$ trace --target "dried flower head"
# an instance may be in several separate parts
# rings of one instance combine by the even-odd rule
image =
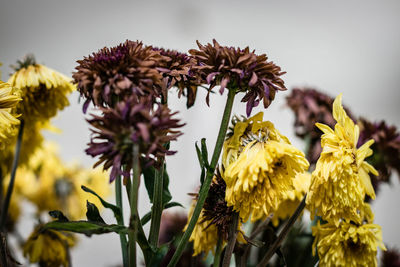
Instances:
[[[373,123],[364,118],[359,119],[360,131],[359,146],[371,138],[375,141],[371,148],[374,153],[372,157],[366,160],[378,170],[379,176],[372,176],[372,183],[376,191],[381,182],[389,182],[391,175],[394,169],[400,176],[400,134],[396,127],[387,125],[385,121],[381,121],[376,123]]]
[[[20,95],[20,91],[7,83],[0,81],[0,149],[4,150],[6,145],[10,144],[11,140],[17,133],[17,129],[20,122],[17,118],[18,116],[15,111],[15,109],[21,100]]]
[[[164,60],[158,62],[157,70],[162,74],[162,88],[163,96],[165,97],[168,89],[172,87],[178,87],[178,97],[182,97],[180,96],[183,95],[187,97],[187,108],[190,108],[194,104],[196,97],[197,92],[197,88],[200,84],[199,76],[198,78],[197,73],[192,68],[197,62],[190,56],[184,53],[179,52],[175,50],[168,50],[160,48],[154,48],[154,50],[159,52],[164,58]]]
[[[79,65],[75,68],[76,72],[73,75],[74,82],[77,84],[78,90],[86,100],[83,107],[85,113],[91,101],[95,106],[104,107],[114,107],[116,103],[133,94],[140,95],[151,95],[155,97],[161,96],[161,92],[156,92],[154,88],[160,87],[162,76],[156,67],[163,58],[158,51],[153,50],[151,46],[143,46],[143,42],[127,40],[123,43],[111,48],[105,47],[97,52],[90,55],[82,60],[78,60]]]
[[[384,267],[400,267],[400,252],[398,249],[394,248],[390,248],[383,252],[381,260],[381,266]]]
[[[182,127],[178,119],[171,118],[178,112],[173,113],[165,106],[158,104],[154,110],[152,100],[143,98],[139,100],[134,95],[122,102],[118,102],[115,108],[101,108],[102,116],[95,115],[88,121],[91,125],[93,134],[86,153],[94,157],[101,156],[95,166],[104,163],[104,169],[112,168],[110,179],[112,182],[119,173],[128,176],[132,167],[132,163],[133,157],[132,153],[134,144],[139,144],[139,154],[147,160],[148,164],[153,164],[158,158],[176,153],[167,149],[164,145],[173,140],[176,140],[182,133],[175,129]],[[121,171],[122,165],[126,166],[126,171]]]
[[[317,122],[325,124],[332,128],[334,127],[335,121],[332,115],[332,106],[334,99],[331,97],[315,89],[309,88],[294,88],[289,96],[286,97],[287,104],[294,113],[295,117],[295,134],[302,139],[309,139],[307,158],[311,164],[315,164],[317,161],[322,150],[321,148],[320,141],[321,132],[315,125]],[[348,109],[344,107],[349,117],[353,118]]]
[[[317,249],[321,267],[322,266],[344,266],[348,267],[369,266],[377,266],[377,248],[379,247],[385,251],[385,247],[382,241],[382,235],[381,226],[374,224],[368,224],[358,225],[344,221],[343,221],[337,226],[333,223],[327,223],[322,225],[321,226],[319,220],[317,226],[312,227],[312,233],[315,238],[313,245],[313,252],[315,255],[315,249]]]
[[[21,119],[24,119],[26,124],[33,124],[37,122],[45,122],[56,115],[58,111],[62,110],[69,105],[68,96],[75,88],[70,82],[70,79],[62,74],[45,66],[40,64],[36,64],[34,57],[32,55],[28,55],[23,61],[18,61],[18,65],[16,68],[16,72],[9,78],[8,83],[22,91],[20,95],[22,100],[17,107],[17,113],[21,114]]]
[[[261,100],[266,108],[269,106],[275,95],[278,90],[286,90],[284,83],[280,76],[284,74],[279,67],[272,62],[269,62],[266,54],[257,55],[247,47],[244,49],[222,46],[214,39],[212,44],[202,45],[197,41],[199,50],[192,49],[188,52],[198,61],[198,66],[194,66],[202,80],[202,82],[210,85],[209,93],[216,86],[219,85],[221,95],[225,88],[239,92],[244,92],[245,96],[242,98],[242,102],[247,102],[246,112],[248,117],[252,110],[252,108],[257,106]],[[209,94],[207,96],[207,105],[209,102]]]

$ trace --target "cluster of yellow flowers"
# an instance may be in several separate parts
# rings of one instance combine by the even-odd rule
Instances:
[[[368,204],[363,202],[367,193],[373,200],[375,196],[368,172],[378,175],[377,171],[364,160],[373,153],[370,147],[374,141],[372,139],[357,149],[359,134],[359,128],[348,116],[342,106],[341,101],[342,97],[340,94],[335,100],[333,106],[333,116],[337,123],[334,130],[323,124],[316,124],[324,133],[321,139],[322,152],[312,176],[310,190],[306,202],[311,213],[311,218],[319,216],[328,223],[313,227],[314,243],[314,254],[317,247],[321,266],[377,266],[376,254],[378,246],[385,250],[382,240],[381,227],[372,223],[373,215]]]

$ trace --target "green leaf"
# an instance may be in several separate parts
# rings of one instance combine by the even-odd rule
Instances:
[[[142,166],[145,184],[146,189],[151,203],[153,203],[153,194],[154,186],[155,172],[156,170],[154,166],[150,166],[146,168]],[[163,181],[163,194],[162,198],[163,204],[165,204],[169,202],[172,198],[168,188],[169,186],[169,177],[166,168],[166,164],[164,164]]]
[[[82,190],[91,194],[97,197],[104,207],[107,208],[111,209],[113,211],[114,215],[118,222],[119,217],[120,219],[122,215],[120,208],[115,205],[111,204],[112,203],[107,202],[95,192],[89,188],[83,185],[81,187]]]
[[[114,224],[110,225],[102,223],[97,222],[79,221],[70,221],[66,222],[54,221],[48,223],[44,225],[44,229],[51,229],[55,230],[72,232],[77,233],[81,233],[90,236],[94,234],[101,234],[113,232],[118,233],[127,234],[128,229],[124,226],[116,225]]]
[[[151,212],[146,213],[141,219],[141,223],[142,225],[143,226],[151,220]],[[178,206],[183,208],[183,205],[177,202],[170,202],[166,204],[165,203],[164,209],[168,209],[169,208]]]
[[[208,153],[206,143],[206,138],[202,138],[201,141],[201,149],[203,161],[206,168],[209,168],[208,155]]]
[[[202,154],[197,144],[197,142],[196,141],[195,146],[197,155],[201,169],[200,182],[201,186],[203,184],[205,177],[205,168],[203,160]]]
[[[69,220],[61,211],[57,210],[52,210],[54,211],[49,211],[49,215],[53,218],[57,219],[57,221],[62,222],[68,222]]]
[[[100,215],[98,208],[92,203],[88,201],[87,202],[87,210],[86,215],[89,222],[97,222],[106,224],[105,223],[105,222],[101,216]]]

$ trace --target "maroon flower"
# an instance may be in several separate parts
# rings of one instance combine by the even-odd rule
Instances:
[[[372,183],[376,192],[381,182],[390,182],[390,178],[394,169],[400,176],[400,134],[395,126],[388,126],[384,120],[376,123],[369,122],[366,118],[360,118],[359,122],[360,126],[360,136],[358,144],[361,145],[365,142],[373,138],[375,142],[371,147],[374,155],[366,160],[375,167],[379,173],[379,177],[371,176]]]
[[[397,249],[393,248],[389,248],[385,251],[383,251],[382,258],[381,257],[382,265],[380,266],[385,267],[400,267],[400,253]]]
[[[197,87],[201,84],[199,78],[196,74],[198,73],[191,68],[197,63],[192,57],[184,53],[179,52],[174,50],[168,50],[161,48],[154,48],[154,50],[159,52],[167,60],[160,61],[156,69],[163,75],[162,92],[163,96],[166,97],[167,90],[173,87],[178,87],[178,97],[182,97],[180,96],[183,95],[187,97],[187,107],[190,108],[194,104],[196,96],[197,91]]]
[[[316,122],[323,123],[334,129],[335,121],[332,115],[332,106],[334,99],[331,97],[317,90],[310,88],[294,88],[289,96],[286,97],[287,104],[295,114],[295,134],[302,139],[307,139],[308,144],[307,159],[312,164],[316,163],[322,150],[321,148],[320,141],[321,132],[315,125]],[[354,120],[349,110],[345,107],[346,113]]]
[[[267,108],[275,96],[277,90],[286,90],[284,83],[280,76],[284,74],[279,67],[272,62],[268,62],[268,57],[264,54],[260,55],[256,55],[253,50],[251,53],[248,46],[244,49],[230,47],[220,46],[216,40],[213,40],[213,44],[208,44],[204,46],[197,42],[199,50],[192,49],[188,51],[197,61],[199,65],[192,67],[198,71],[203,83],[210,84],[209,92],[217,85],[220,85],[220,93],[222,94],[225,88],[239,92],[245,92],[245,96],[242,98],[242,102],[247,102],[247,106],[246,110],[248,117],[253,109],[252,108],[258,105],[260,101],[263,101],[264,107]],[[206,100],[209,105],[209,95],[208,93]]]
[[[79,65],[76,67],[76,71],[73,75],[74,82],[77,83],[78,90],[86,100],[83,107],[85,113],[91,101],[95,106],[104,107],[114,107],[116,103],[133,94],[140,95],[151,95],[154,97],[159,97],[161,93],[154,88],[160,88],[162,76],[156,68],[160,61],[167,60],[158,52],[153,50],[151,46],[144,47],[142,42],[127,41],[115,47],[109,48],[105,47],[97,52],[90,55],[82,60],[78,60]]]
[[[129,98],[117,103],[115,108],[100,108],[103,113],[101,116],[95,115],[88,121],[91,125],[93,134],[86,153],[94,157],[101,156],[95,166],[104,163],[104,169],[112,168],[110,179],[112,182],[119,173],[128,176],[132,167],[132,152],[134,143],[139,145],[139,153],[144,160],[149,164],[154,164],[158,157],[174,154],[176,152],[167,150],[164,145],[169,142],[178,138],[182,133],[174,129],[182,127],[178,119],[171,118],[178,112],[172,113],[167,107],[160,104],[156,104],[157,108],[153,108],[153,103],[151,98],[141,98],[140,101],[134,95]],[[125,166],[125,171],[121,170],[121,166]]]

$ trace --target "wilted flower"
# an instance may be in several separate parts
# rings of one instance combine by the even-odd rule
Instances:
[[[369,139],[373,139],[375,141],[371,148],[374,153],[372,157],[366,160],[378,170],[379,176],[372,176],[372,183],[376,191],[380,183],[390,181],[390,177],[394,169],[400,176],[400,134],[395,126],[389,126],[383,121],[376,123],[372,123],[362,117],[359,121],[360,125],[360,136],[358,144],[360,146]]]
[[[25,256],[29,257],[30,263],[37,263],[41,266],[48,267],[57,267],[61,266],[66,267],[70,266],[68,254],[68,248],[74,245],[74,237],[70,234],[62,233],[58,231],[50,230],[45,230],[38,226],[31,234],[26,242],[23,247],[24,255]]]
[[[148,164],[154,163],[158,157],[176,153],[168,150],[164,145],[182,134],[178,131],[173,129],[180,128],[184,124],[179,124],[179,120],[171,118],[177,113],[171,113],[169,109],[163,105],[157,105],[157,109],[153,109],[153,104],[151,100],[148,101],[142,98],[140,102],[133,96],[125,101],[117,103],[115,109],[110,109],[102,108],[102,116],[93,115],[93,119],[88,120],[92,127],[93,136],[85,152],[93,157],[100,156],[99,161],[94,165],[97,166],[103,163],[105,170],[112,166],[110,181],[114,180],[118,174],[129,175],[132,165],[133,156],[132,152],[134,143],[139,145],[139,154],[145,158]],[[123,171],[121,170],[122,166],[127,168]]]
[[[56,71],[36,63],[33,56],[27,56],[23,61],[19,61],[16,72],[9,78],[8,83],[13,86],[21,90],[21,96],[22,100],[17,107],[17,113],[21,114],[21,119],[24,119],[27,124],[31,124],[37,122],[45,122],[56,115],[58,111],[63,109],[69,105],[68,96],[75,88],[70,82],[70,79]]]
[[[17,118],[19,116],[15,113],[15,109],[17,105],[21,100],[20,95],[20,91],[7,83],[0,81],[0,142],[0,149],[4,149],[6,145],[10,143],[10,139],[17,134],[17,127],[20,122]]]
[[[312,227],[312,233],[315,238],[313,245],[313,252],[315,255],[315,248],[318,252],[319,262],[319,266],[344,266],[348,267],[369,266],[377,266],[377,260],[376,256],[378,246],[385,251],[385,247],[382,241],[382,237],[381,226],[374,224],[370,224],[358,225],[344,221],[341,221],[337,227],[334,223],[327,223],[322,225],[321,226],[319,220],[317,226]]]
[[[382,265],[380,266],[385,267],[400,267],[400,253],[398,249],[392,248],[390,248],[383,252],[381,260]]]
[[[198,74],[192,68],[197,62],[190,56],[184,53],[179,52],[174,50],[168,50],[160,48],[154,48],[154,50],[159,52],[163,57],[164,55],[164,60],[158,61],[157,70],[163,75],[162,82],[162,93],[165,98],[169,88],[174,87],[178,87],[178,97],[181,97],[181,95],[185,95],[187,98],[187,108],[190,108],[194,104],[196,97],[197,92],[197,88],[200,84],[199,77],[195,74]]]
[[[110,190],[106,180],[107,174],[98,169],[96,170],[87,170],[76,164],[72,165],[68,165],[63,162],[58,155],[57,146],[53,143],[46,143],[43,147],[37,150],[31,157],[27,165],[19,168],[17,174],[15,188],[15,193],[24,197],[33,203],[36,207],[38,212],[54,210],[60,210],[69,217],[74,220],[82,219],[85,215],[86,209],[86,199],[99,207],[102,205],[96,197],[83,191],[81,185],[87,186],[103,197],[109,196]]]
[[[245,96],[242,98],[242,102],[247,102],[247,106],[246,110],[248,117],[252,110],[252,108],[258,105],[260,101],[263,101],[264,107],[267,108],[275,96],[277,90],[286,90],[283,80],[279,77],[285,73],[277,66],[272,62],[268,62],[267,54],[257,55],[247,47],[244,49],[222,46],[214,39],[212,44],[202,45],[197,41],[199,50],[192,49],[188,52],[198,61],[198,66],[192,67],[197,70],[202,79],[202,82],[210,85],[209,94],[214,86],[220,85],[220,94],[224,93],[225,88],[239,92],[244,92]],[[209,102],[209,95],[207,95],[207,105]]]
[[[321,133],[315,125],[317,122],[325,124],[332,128],[334,127],[335,121],[332,115],[332,105],[335,99],[317,90],[310,88],[294,88],[289,96],[286,97],[287,104],[295,114],[295,134],[302,139],[307,139],[308,145],[308,149],[307,158],[310,162],[312,164],[316,163],[322,150],[320,143],[320,139]],[[350,118],[353,118],[348,109],[344,108]]]
[[[82,96],[86,99],[83,108],[85,113],[91,101],[95,106],[104,107],[114,107],[116,103],[123,100],[133,94],[138,95],[151,95],[154,97],[160,97],[162,92],[157,92],[153,89],[161,87],[162,74],[156,68],[161,60],[167,60],[150,46],[144,47],[142,42],[127,41],[115,47],[109,48],[105,47],[97,52],[90,55],[82,60],[76,61],[80,64],[76,67],[77,71],[73,74],[73,78]]]
[[[342,95],[338,95],[333,104],[333,117],[337,122],[334,131],[326,125],[317,123],[317,127],[321,129],[324,133],[321,139],[321,143],[323,150],[312,175],[310,191],[307,196],[307,205],[311,213],[311,217],[320,216],[325,220],[333,220],[337,226],[342,219],[347,219],[360,222],[359,212],[362,207],[365,195],[367,194],[374,199],[375,195],[368,172],[370,172],[377,176],[376,170],[364,160],[372,154],[372,150],[369,148],[374,141],[370,140],[357,149],[357,144],[359,136],[359,128],[347,115],[341,104]]]
[[[259,113],[245,121],[238,121],[234,127],[233,135],[225,141],[222,161],[225,168],[224,177],[227,186],[226,191],[226,200],[229,206],[233,206],[233,209],[238,212],[241,218],[246,221],[252,212],[252,221],[268,216],[275,209],[284,197],[284,192],[293,189],[293,180],[298,172],[302,173],[307,170],[309,165],[302,152],[290,144],[289,140],[278,131],[270,121],[262,121],[263,113]]]
[[[272,224],[276,227],[279,223],[279,220],[283,220],[289,218],[293,214],[307,192],[308,192],[311,180],[311,175],[308,171],[303,173],[298,173],[293,181],[294,189],[284,192],[284,196],[281,201],[278,205],[277,209],[273,211],[273,216],[271,220]]]

